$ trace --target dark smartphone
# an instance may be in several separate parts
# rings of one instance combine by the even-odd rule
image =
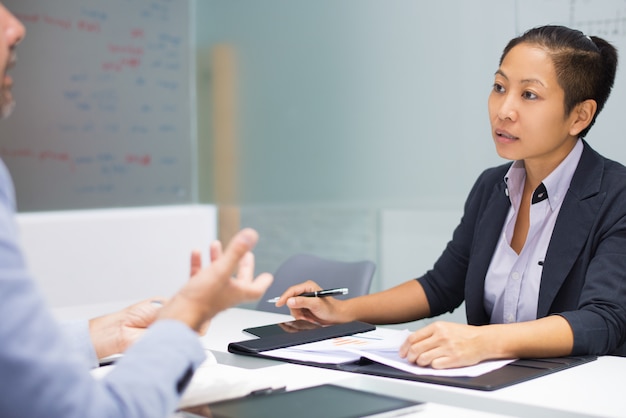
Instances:
[[[254,327],[243,329],[244,332],[259,337],[264,337],[288,333],[293,333],[320,328],[323,326],[304,320],[293,320],[264,326]]]

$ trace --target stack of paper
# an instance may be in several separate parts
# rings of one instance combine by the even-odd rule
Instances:
[[[179,406],[181,408],[223,400],[241,397],[248,395],[253,392],[269,389],[275,390],[285,385],[277,381],[266,373],[260,373],[260,370],[252,370],[221,364],[211,364],[199,368],[195,373],[189,385],[182,396]]]

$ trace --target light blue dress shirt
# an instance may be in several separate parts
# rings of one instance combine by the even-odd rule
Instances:
[[[89,320],[67,320],[60,322],[60,325],[62,330],[68,339],[76,357],[83,360],[87,368],[94,368],[99,367],[99,360],[92,344],[89,329]]]
[[[18,245],[17,227],[14,221],[14,195],[12,182],[4,164],[0,161],[0,417],[44,417],[48,418],[93,417],[165,417],[175,410],[180,395],[192,372],[204,361],[205,355],[196,333],[181,322],[171,320],[159,321],[150,327],[143,338],[130,348],[112,371],[100,380],[93,379],[88,369],[93,365],[93,354],[89,354],[89,347],[72,344],[53,317],[44,299],[27,271],[23,255]]]

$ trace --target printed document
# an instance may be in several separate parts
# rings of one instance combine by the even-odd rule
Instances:
[[[400,347],[411,331],[381,328],[369,332],[331,339],[263,352],[265,356],[294,360],[330,364],[338,364],[356,361],[363,357],[401,370],[419,375],[442,376],[462,376],[471,377],[478,376],[502,367],[515,360],[485,361],[477,365],[443,370],[417,366],[400,357],[398,353]]]

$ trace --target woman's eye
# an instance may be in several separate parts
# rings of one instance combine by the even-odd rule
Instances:
[[[494,83],[493,87],[493,91],[497,93],[503,93],[505,91],[504,87],[500,84],[498,83]]]
[[[538,98],[538,97],[535,93],[528,91],[526,91],[522,94],[523,98],[530,100],[534,100]]]

